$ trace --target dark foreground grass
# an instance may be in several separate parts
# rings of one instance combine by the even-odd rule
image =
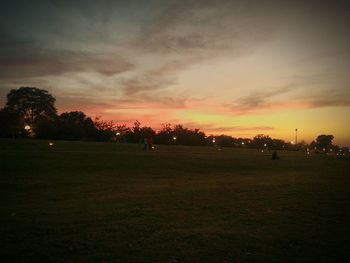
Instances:
[[[216,148],[204,147],[160,146],[154,152],[145,153],[136,145],[83,142],[56,142],[55,149],[49,149],[46,141],[16,140],[0,140],[0,182],[1,186],[0,213],[1,262],[31,261],[36,262],[260,262],[350,262],[350,189],[350,160],[316,155],[306,158],[302,152],[280,152],[281,160],[272,162],[269,153],[262,153],[255,150],[223,149],[219,152]]]

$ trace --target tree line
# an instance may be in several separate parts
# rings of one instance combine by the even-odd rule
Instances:
[[[159,131],[155,131],[152,127],[142,126],[139,121],[136,121],[131,128],[126,125],[119,125],[111,121],[105,121],[98,117],[93,119],[87,116],[82,111],[74,111],[57,114],[57,110],[55,104],[56,99],[45,90],[32,87],[22,87],[18,89],[12,89],[7,95],[7,102],[4,108],[0,109],[0,137],[5,138],[27,137],[40,139],[61,140],[76,140],[109,141],[113,140],[120,142],[139,143],[145,138],[152,137],[155,144],[173,144],[195,146],[241,147],[246,148],[272,149],[279,150],[305,149],[309,147],[315,150],[326,151],[348,151],[348,148],[341,148],[332,144],[334,137],[333,135],[320,135],[309,145],[302,141],[296,145],[280,139],[275,139],[263,134],[259,134],[252,138],[236,138],[227,135],[207,136],[202,130],[186,128],[182,125],[178,125],[164,124]]]

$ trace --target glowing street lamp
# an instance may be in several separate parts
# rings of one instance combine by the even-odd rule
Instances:
[[[240,143],[243,145],[246,143],[242,142]]]
[[[176,141],[177,139],[177,137],[175,136],[173,136],[173,140]]]
[[[31,128],[29,125],[25,125],[24,129],[28,131],[32,129]]]
[[[54,143],[53,142],[49,142],[49,147],[53,147],[54,145]]]
[[[120,132],[116,132],[116,136],[119,136],[120,134]]]
[[[213,137],[212,142],[215,143],[216,141],[215,137],[214,139]]]

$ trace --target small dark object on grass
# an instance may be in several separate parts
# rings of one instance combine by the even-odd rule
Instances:
[[[272,160],[279,160],[280,159],[279,156],[278,156],[276,151],[274,151],[272,155]]]

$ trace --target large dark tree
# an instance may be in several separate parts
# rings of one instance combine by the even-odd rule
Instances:
[[[319,135],[316,139],[316,144],[319,149],[323,149],[327,150],[331,148],[332,146],[332,142],[334,138],[334,136],[332,135]]]
[[[9,109],[0,109],[0,137],[16,137],[22,130],[24,126],[18,113]]]
[[[186,128],[181,125],[175,125],[173,129],[174,136],[176,137],[176,142],[174,143],[181,145],[190,145],[188,146],[195,145],[202,146],[207,144],[205,134],[198,129],[190,129]]]
[[[7,94],[7,98],[6,109],[13,111],[19,114],[24,121],[28,124],[34,124],[37,118],[41,116],[48,118],[53,118],[56,114],[56,109],[54,105],[56,99],[45,90],[32,87],[22,87],[18,89],[13,89]]]
[[[272,138],[271,138],[267,135],[261,134],[259,134],[255,136],[251,142],[251,147],[256,148],[271,148],[272,144]]]
[[[58,139],[74,140],[78,140],[85,139],[91,140],[96,139],[98,131],[93,122],[91,118],[87,117],[83,112],[77,111],[67,112],[61,114],[58,118]]]
[[[39,116],[36,120],[33,129],[36,138],[43,139],[55,139],[59,137],[58,132],[58,119],[56,118],[48,118],[44,116]]]
[[[163,124],[161,129],[157,134],[155,138],[155,143],[160,144],[170,144],[174,141],[173,140],[174,133],[172,129],[171,124],[165,123],[167,124]]]
[[[137,119],[134,123],[134,126],[125,133],[125,138],[128,142],[139,143],[143,142],[143,139],[149,137],[154,137],[156,133],[151,127],[141,126],[141,124]]]

